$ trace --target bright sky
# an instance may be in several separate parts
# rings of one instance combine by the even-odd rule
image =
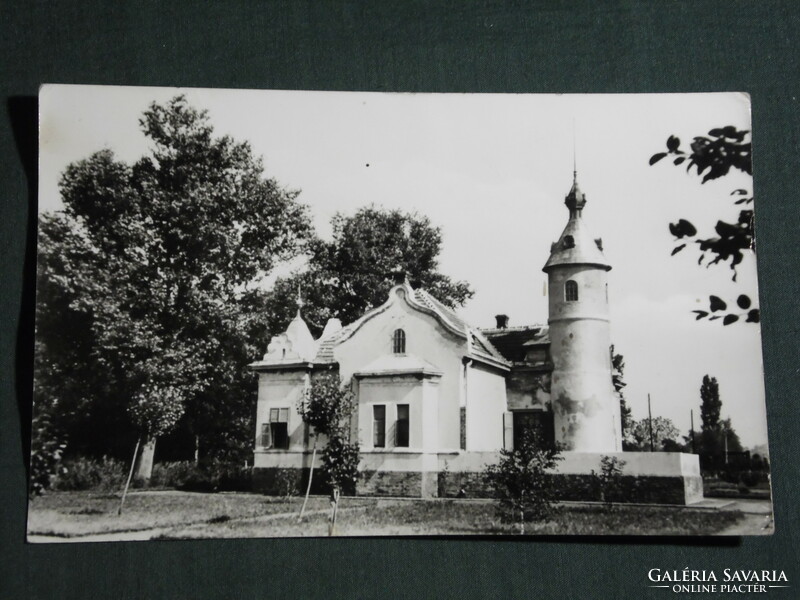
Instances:
[[[737,173],[707,184],[664,161],[651,168],[647,161],[673,133],[686,142],[714,127],[729,125],[750,129],[749,97],[742,94],[606,95],[415,94],[225,90],[78,86],[44,86],[40,99],[40,212],[59,209],[58,177],[67,165],[102,148],[112,148],[120,159],[132,162],[148,150],[137,120],[149,104],[184,92],[195,107],[207,109],[217,133],[248,141],[265,162],[267,173],[288,188],[303,190],[300,199],[310,206],[319,233],[330,236],[329,220],[337,210],[350,213],[369,203],[427,214],[443,232],[442,272],[471,283],[477,294],[461,312],[474,326],[493,326],[495,313],[509,313],[512,325],[547,323],[546,276],[541,269],[568,219],[563,200],[571,185],[574,133],[579,181],[588,201],[583,217],[593,235],[603,238],[606,256],[613,266],[609,281],[613,342],[626,361],[626,397],[636,419],[647,417],[647,394],[651,393],[653,414],[669,417],[686,434],[693,408],[696,428],[700,429],[699,390],[704,373],[718,377],[725,418],[729,415],[745,447],[767,442],[760,332],[757,325],[694,321],[691,309],[706,307],[709,293],[733,301],[740,292],[757,298],[755,259],[750,255],[738,269],[738,282],[733,284],[728,266],[697,267],[697,253],[692,247],[673,257],[668,223],[685,217],[710,236],[717,219],[735,221],[738,211],[729,198],[733,189],[752,186],[750,179]]]

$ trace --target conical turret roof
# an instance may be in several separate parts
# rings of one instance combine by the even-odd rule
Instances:
[[[573,185],[565,199],[565,203],[569,210],[569,220],[558,241],[551,246],[551,255],[542,270],[546,272],[552,268],[561,265],[591,265],[610,270],[611,266],[603,255],[602,248],[602,241],[591,236],[582,219],[582,211],[586,204],[586,198],[578,185],[577,174],[574,173]]]

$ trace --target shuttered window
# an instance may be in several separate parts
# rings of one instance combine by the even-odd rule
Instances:
[[[269,422],[262,425],[262,446],[266,448],[283,449],[288,449],[289,445],[288,422],[289,412],[289,408],[271,408],[269,411]]]

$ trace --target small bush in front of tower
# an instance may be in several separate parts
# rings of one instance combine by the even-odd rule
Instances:
[[[599,473],[593,470],[590,472],[597,501],[603,502],[606,507],[610,509],[613,503],[622,501],[624,493],[623,482],[623,469],[627,462],[616,457],[611,457],[605,455],[601,457]]]
[[[518,522],[520,534],[525,534],[525,523],[543,521],[552,515],[557,497],[556,479],[548,474],[561,458],[561,449],[556,443],[546,441],[538,429],[532,428],[524,432],[514,450],[500,450],[501,459],[498,463],[486,466],[484,477],[498,503],[497,509],[500,517],[504,522]]]

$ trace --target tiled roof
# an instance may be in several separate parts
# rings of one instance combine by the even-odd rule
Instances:
[[[468,338],[472,351],[478,355],[485,355],[495,360],[505,362],[505,358],[481,332],[480,330],[471,326],[465,321],[452,309],[446,306],[425,290],[419,289],[414,292],[417,299],[422,303],[437,312],[446,319],[464,331]]]
[[[518,362],[525,353],[525,348],[537,345],[546,345],[550,343],[548,326],[532,325],[524,326],[501,328],[481,329],[482,333],[507,360]]]

